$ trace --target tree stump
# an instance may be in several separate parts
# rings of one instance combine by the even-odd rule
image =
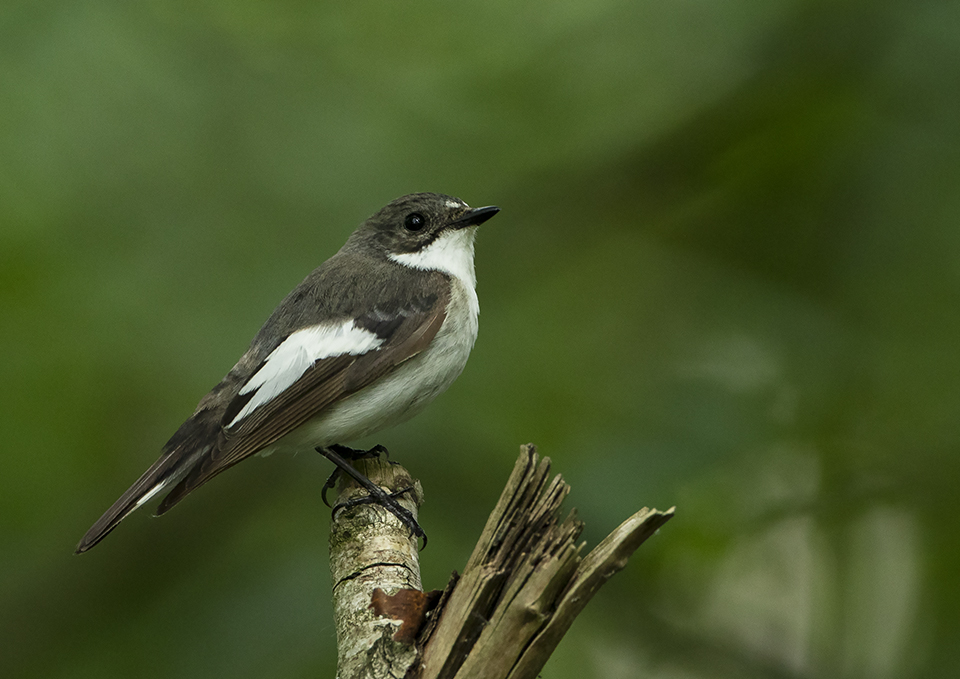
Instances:
[[[675,513],[672,508],[664,512],[644,508],[626,520],[583,558],[583,543],[576,544],[583,525],[573,510],[561,520],[560,506],[570,489],[559,475],[549,478],[550,459],[539,458],[534,445],[523,446],[513,471],[461,576],[454,574],[444,592],[422,593],[416,538],[391,514],[377,505],[362,505],[335,512],[330,542],[338,649],[338,679],[374,678],[445,679],[534,679],[570,626],[603,583],[624,567],[634,551]],[[413,485],[417,492],[401,495],[401,503],[416,516],[422,497],[419,484],[400,466],[372,459],[357,461],[357,468],[390,493]],[[341,480],[338,502],[366,493],[349,479]]]

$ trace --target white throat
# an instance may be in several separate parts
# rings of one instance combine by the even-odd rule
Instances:
[[[448,274],[458,280],[470,291],[475,291],[476,281],[474,262],[474,243],[477,226],[445,231],[428,246],[420,251],[411,253],[390,254],[389,259],[404,265],[423,270],[435,270]]]

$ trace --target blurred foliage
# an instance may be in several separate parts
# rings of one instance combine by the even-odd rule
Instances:
[[[327,512],[318,499],[327,466],[316,455],[251,460],[225,475],[159,521],[140,511],[88,556],[73,557],[72,547],[95,518],[154,460],[162,443],[233,363],[276,303],[366,216],[397,195],[429,189],[504,208],[477,242],[483,330],[470,363],[455,387],[415,421],[378,436],[426,487],[424,582],[438,588],[464,562],[523,442],[534,440],[570,482],[592,545],[641,505],[679,506],[674,519],[589,606],[543,673],[547,678],[850,677],[960,677],[960,543],[956,518],[960,512],[960,246],[959,3],[940,1],[779,0],[732,3],[606,0],[511,3],[236,2],[7,0],[0,12],[0,343],[3,352],[0,478],[0,675],[7,677],[333,677],[335,652],[325,554]]]

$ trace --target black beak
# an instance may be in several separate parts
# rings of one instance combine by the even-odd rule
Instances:
[[[500,211],[499,206],[485,206],[487,207],[473,208],[468,210],[461,216],[450,223],[455,228],[460,228],[479,225],[490,219]]]

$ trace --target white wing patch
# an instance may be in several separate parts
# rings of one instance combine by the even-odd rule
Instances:
[[[239,394],[256,393],[227,426],[231,427],[280,394],[291,386],[316,362],[322,359],[348,354],[359,355],[378,348],[384,341],[376,334],[356,326],[352,318],[337,324],[323,324],[302,329],[293,333],[268,355],[263,365],[242,387]]]

